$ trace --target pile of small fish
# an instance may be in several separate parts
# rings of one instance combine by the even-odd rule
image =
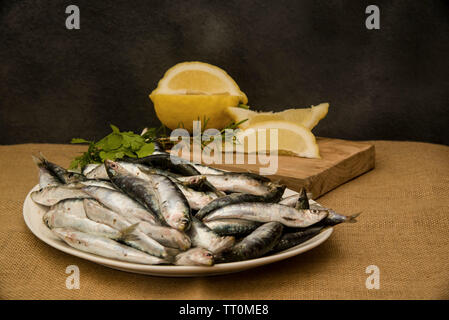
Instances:
[[[227,172],[187,161],[159,150],[144,158],[126,158],[115,161],[106,160],[103,164],[92,164],[85,167],[82,173],[69,171],[47,160],[41,155],[32,157],[39,168],[39,190],[31,193],[31,199],[36,203],[49,208],[42,218],[46,225],[61,239],[76,249],[106,257],[134,263],[210,266],[216,263],[232,262],[256,258],[291,248],[315,236],[327,227],[344,222],[354,222],[357,215],[349,216],[341,215],[332,210],[310,203],[304,188],[298,195],[282,198],[286,187],[271,181],[265,177],[251,173]]]

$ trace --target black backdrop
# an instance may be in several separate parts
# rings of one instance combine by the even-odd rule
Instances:
[[[425,141],[449,144],[449,81],[449,1],[349,1],[238,0],[116,1],[80,1],[2,0],[1,4],[0,25],[0,144],[35,142],[67,143],[73,137],[99,138],[109,132],[108,124],[112,123],[123,129],[138,131],[145,126],[159,126],[148,95],[167,68],[178,62],[196,60],[212,63],[226,69],[248,96],[250,105],[257,110],[281,110],[288,107],[301,107],[328,101],[331,105],[329,114],[314,131],[316,135],[353,139],[384,139]],[[365,26],[365,7],[376,3],[381,9],[381,30],[367,30]],[[71,4],[79,5],[81,15],[81,30],[65,29],[65,7]]]

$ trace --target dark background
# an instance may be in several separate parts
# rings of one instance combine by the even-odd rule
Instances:
[[[284,1],[224,0],[134,1],[66,1],[10,0],[0,2],[0,144],[35,142],[68,143],[72,137],[100,138],[110,131],[108,124],[113,123],[123,130],[140,131],[143,127],[160,125],[148,96],[167,69],[178,62],[193,60],[205,61],[222,67],[233,77],[249,98],[249,105],[258,110],[275,110],[331,102],[329,114],[314,131],[316,135],[352,139],[379,139],[412,140],[449,144],[448,122],[449,118],[449,1]],[[381,30],[365,29],[365,7],[370,4],[379,5],[381,12]],[[71,4],[79,5],[81,15],[81,30],[65,29],[65,7]]]

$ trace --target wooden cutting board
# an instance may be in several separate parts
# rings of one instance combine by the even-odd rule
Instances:
[[[317,138],[317,142],[320,150],[321,159],[312,159],[289,156],[282,155],[278,156],[278,169],[276,173],[267,177],[274,181],[278,180],[292,190],[298,191],[303,187],[312,194],[313,200],[329,191],[350,180],[374,168],[375,160],[375,150],[374,145],[364,142],[359,142],[327,138]],[[208,164],[209,166],[231,171],[259,173],[259,168],[268,166],[260,164],[257,160],[255,164],[248,164],[245,157],[245,164]]]

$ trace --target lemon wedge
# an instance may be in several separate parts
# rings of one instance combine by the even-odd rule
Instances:
[[[249,153],[271,151],[279,150],[279,154],[286,154],[309,158],[320,158],[319,149],[314,136],[309,129],[290,121],[265,121],[251,125],[236,134],[237,143],[236,148],[240,148]],[[275,130],[269,129],[277,129],[277,135]]]
[[[261,122],[284,120],[295,123],[311,130],[318,124],[318,122],[326,116],[328,112],[329,104],[327,103],[323,103],[316,106],[311,106],[310,108],[290,109],[275,113],[271,112],[258,112],[241,108],[231,107],[227,109],[227,113],[236,123],[246,119],[249,119],[243,123],[238,127],[244,129]]]
[[[168,70],[158,84],[157,88],[150,94],[150,98],[153,102],[156,113],[160,121],[166,126],[171,129],[182,127],[190,131],[193,129],[193,121],[201,120],[203,128],[214,128],[221,129],[233,121],[226,112],[227,107],[234,107],[241,103],[247,104],[248,100],[246,94],[242,92],[236,82],[221,68],[202,62],[184,62],[177,64]],[[207,126],[203,126],[205,121],[207,121]]]

